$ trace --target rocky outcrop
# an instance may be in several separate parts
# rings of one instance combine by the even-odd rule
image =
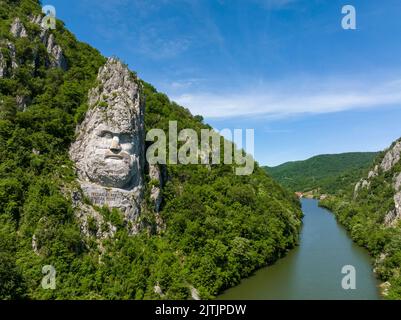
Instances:
[[[55,39],[53,34],[48,34],[50,35],[45,36],[43,42],[44,43],[51,58],[50,61],[50,66],[53,67],[57,67],[62,69],[65,70],[67,69],[67,63],[65,58],[63,54],[63,51],[61,47],[55,43]]]
[[[401,192],[398,192],[394,197],[394,209],[389,212],[385,217],[384,222],[385,226],[392,226],[396,224],[401,218]]]
[[[384,296],[388,296],[389,291],[391,287],[391,283],[387,281],[385,282],[380,284],[379,287],[380,289],[380,293]]]
[[[5,58],[1,50],[1,47],[0,50],[0,78],[2,78],[6,75],[6,71],[7,65]]]
[[[40,255],[36,236],[35,233],[32,237],[32,244],[31,242],[33,252],[37,255],[39,256]]]
[[[17,38],[23,38],[28,37],[28,34],[23,24],[19,18],[17,16],[13,22],[11,26],[10,31],[13,36]]]
[[[401,189],[401,172],[397,175],[395,175],[394,180],[394,188],[397,192],[398,191]]]
[[[374,169],[369,172],[367,179],[361,179],[356,185],[354,191],[354,198],[358,197],[358,192],[363,188],[370,188],[371,180],[378,176],[384,172],[387,172],[394,168],[395,165],[400,161],[401,157],[401,141],[397,141],[385,154],[383,159],[380,164],[375,166]],[[401,173],[394,174],[393,183],[395,192],[394,199],[394,208],[387,213],[384,218],[384,225],[388,227],[394,226],[401,218]]]
[[[22,96],[17,96],[16,98],[16,102],[18,110],[23,111],[25,111],[27,107],[31,102],[31,101],[30,97]]]
[[[71,199],[73,210],[74,208],[75,215],[79,223],[81,233],[84,239],[93,237],[96,241],[99,249],[102,254],[104,252],[104,248],[102,242],[105,239],[113,238],[117,230],[117,229],[111,222],[106,220],[106,219],[100,212],[90,205],[85,202],[83,192],[75,187],[71,189],[65,188],[61,190],[64,196]]]
[[[354,192],[354,197],[355,199],[358,195],[358,193],[361,189],[368,188],[370,186],[370,182],[368,180],[362,179],[355,185]]]
[[[355,186],[354,191],[354,197],[355,199],[358,195],[358,193],[361,187],[362,181],[361,179],[360,182],[359,180]]]
[[[141,86],[137,78],[117,59],[111,58],[100,70],[98,76],[98,86],[89,92],[89,109],[83,122],[77,129],[77,138],[70,148],[70,157],[75,162],[80,184],[85,196],[89,198],[92,204],[100,207],[107,206],[111,209],[116,208],[122,212],[131,232],[135,233],[139,230],[136,222],[141,210],[144,194],[144,165],[145,161],[144,144],[144,103],[141,93]]]
[[[80,222],[80,228],[83,235],[87,237],[94,236],[96,239],[101,240],[108,238],[112,238],[117,230],[115,226],[110,222],[105,220],[103,216],[91,206],[81,203],[74,209],[76,209],[77,215],[76,215]]]
[[[162,298],[165,298],[165,295],[162,290],[158,282],[154,287],[154,292]]]
[[[151,186],[150,197],[152,201],[153,201],[155,206],[154,208],[156,212],[159,212],[160,210],[161,205],[162,201],[162,188],[164,184],[166,179],[164,174],[165,170],[164,167],[162,168],[158,165],[149,165],[149,177],[151,181]]]
[[[31,22],[37,25],[41,28],[40,39],[45,46],[50,57],[49,63],[50,67],[57,67],[66,70],[68,66],[61,47],[56,43],[54,35],[49,29],[45,27],[44,21],[44,17],[40,16],[31,16],[30,19]]]
[[[43,18],[41,15],[31,15],[29,16],[29,20],[32,24],[33,23],[37,25],[40,25],[42,28],[43,30],[42,24],[41,26]]]
[[[374,177],[378,176],[379,172],[378,174],[379,168],[377,164],[374,168],[374,170],[371,170],[368,174],[368,179],[374,178]]]
[[[401,190],[400,192],[401,184],[401,171],[400,173],[395,174],[393,180],[393,186],[395,190],[396,194],[394,196],[394,209],[388,212],[384,220],[384,224],[387,226],[394,226],[401,218]],[[380,165],[381,169],[386,172],[394,168],[395,165],[400,161],[401,157],[401,141],[397,141],[386,153]]]
[[[395,164],[399,162],[401,157],[401,141],[397,141],[393,147],[389,150],[386,153],[380,165],[380,167],[385,173],[393,168]]]
[[[387,150],[382,161],[381,161],[380,165],[376,165],[373,170],[369,171],[367,179],[362,179],[355,185],[354,192],[354,198],[358,197],[358,192],[363,188],[369,188],[371,182],[370,180],[378,176],[382,172],[388,172],[400,161],[401,157],[401,141],[397,141],[389,150]],[[394,178],[394,187],[397,192],[401,185],[401,174]]]
[[[56,42],[54,34],[43,25],[43,17],[39,15],[30,17],[30,22],[38,25],[41,29],[39,39],[44,44],[49,55],[48,62],[48,66],[67,70],[68,65],[62,49]],[[0,78],[2,78],[10,75],[12,70],[16,69],[18,66],[16,59],[16,54],[15,45],[8,41],[0,45]],[[17,38],[24,38],[28,37],[28,33],[22,21],[17,16],[10,27],[10,31],[13,36]],[[9,52],[10,57],[8,60],[1,49],[4,48]],[[9,66],[6,61],[10,60]]]
[[[16,56],[16,50],[15,46],[12,42],[8,41],[4,41],[6,42],[0,42],[0,78],[3,78],[11,75],[13,70],[14,70],[19,67],[17,61]]]
[[[201,300],[200,295],[198,291],[195,287],[191,286],[190,285],[190,290],[192,299],[195,300]]]
[[[10,55],[11,65],[11,69],[14,70],[19,67],[18,66],[16,55],[16,49],[14,44],[10,42],[7,42],[7,47]]]

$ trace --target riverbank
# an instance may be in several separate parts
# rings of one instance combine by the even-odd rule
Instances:
[[[376,277],[376,278],[380,283],[378,287],[379,289],[379,293],[382,298],[387,298],[389,290],[391,286],[391,282],[380,280],[380,274],[377,269],[377,265],[380,263],[380,259],[375,258],[370,252],[368,247],[362,243],[357,243],[355,239],[353,238],[352,234],[345,224],[343,224],[336,213],[336,211],[332,205],[330,205],[330,201],[334,197],[322,199],[318,203],[319,207],[323,208],[332,212],[339,224],[341,224],[347,231],[348,236],[351,238],[354,243],[363,248],[367,250],[371,258],[371,262],[372,270]]]

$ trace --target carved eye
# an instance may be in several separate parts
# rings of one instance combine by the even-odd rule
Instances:
[[[120,134],[120,139],[121,143],[130,143],[132,141],[132,137],[131,134],[122,134],[121,136]]]
[[[106,131],[102,131],[100,134],[100,136],[105,138],[109,139],[113,138],[113,136],[111,132]]]

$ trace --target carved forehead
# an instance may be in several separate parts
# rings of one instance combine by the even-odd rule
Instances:
[[[133,115],[131,111],[127,108],[121,108],[117,109],[111,108],[102,109],[100,108],[96,108],[91,112],[87,114],[87,121],[84,122],[84,131],[88,133],[94,130],[105,130],[110,131],[116,133],[132,133],[135,129]]]
[[[105,131],[114,133],[125,134],[131,134],[134,132],[132,128],[133,127],[121,126],[116,126],[112,124],[102,123],[101,123],[92,129],[96,133],[104,132]]]

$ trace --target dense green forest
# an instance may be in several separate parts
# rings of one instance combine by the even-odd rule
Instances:
[[[303,161],[288,162],[275,167],[264,167],[265,170],[277,181],[282,185],[293,191],[305,192],[318,189],[320,193],[325,193],[332,194],[345,192],[351,188],[360,178],[367,169],[372,163],[377,154],[373,152],[358,152],[354,153],[349,153],[326,155],[319,155]]]
[[[233,165],[214,165],[211,169],[198,165],[172,165],[167,167],[169,179],[163,191],[164,200],[160,214],[166,226],[161,232],[154,231],[155,218],[151,211],[144,213],[143,219],[147,219],[150,227],[131,237],[122,223],[118,212],[110,212],[106,207],[98,210],[118,228],[114,238],[104,240],[101,249],[95,236],[83,237],[70,200],[62,191],[77,179],[72,163],[68,156],[68,149],[74,138],[75,128],[82,120],[87,108],[88,90],[95,86],[97,73],[106,60],[97,50],[79,41],[58,20],[56,30],[51,30],[56,42],[62,49],[67,65],[66,69],[51,67],[49,54],[40,38],[40,27],[29,18],[42,13],[39,2],[28,0],[0,0],[0,54],[5,72],[0,79],[0,299],[187,299],[191,297],[190,287],[195,287],[203,299],[212,298],[224,289],[234,285],[258,268],[272,263],[298,243],[301,215],[300,205],[295,197],[276,183],[257,165],[251,176],[235,176]],[[188,110],[174,103],[150,85],[143,82],[146,104],[145,125],[147,129],[156,128],[167,129],[169,120],[178,120],[179,128],[208,128],[200,116],[192,116]],[[43,265],[53,265],[58,273],[56,290],[44,290],[41,285]],[[10,26],[18,15],[29,36],[16,38],[10,32]],[[40,248],[36,253],[33,249],[33,239]],[[154,292],[156,284],[164,294]],[[21,98],[27,102],[21,107]]]
[[[356,243],[367,248],[374,259],[375,271],[384,284],[382,289],[386,297],[392,299],[401,299],[401,228],[400,221],[395,218],[393,222],[389,222],[397,206],[400,207],[396,194],[400,194],[399,187],[396,182],[397,178],[401,180],[401,161],[395,162],[384,170],[383,160],[396,144],[396,141],[389,149],[379,154],[370,169],[370,173],[360,177],[366,182],[345,193],[330,197],[319,203],[334,212],[338,220],[345,226]],[[397,159],[392,156],[386,159]]]

